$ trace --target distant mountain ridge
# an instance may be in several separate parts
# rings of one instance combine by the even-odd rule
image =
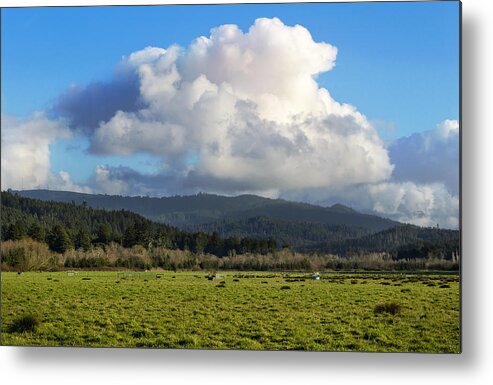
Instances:
[[[230,251],[264,253],[288,246],[297,251],[308,253],[328,253],[346,257],[366,255],[370,253],[386,253],[395,259],[433,258],[454,260],[460,251],[460,232],[456,230],[446,230],[406,225],[376,216],[363,214],[341,205],[326,208],[307,204],[247,195],[232,198],[206,194],[193,196],[161,198],[107,196],[44,190],[2,192],[2,235],[21,233],[15,229],[30,229],[34,222],[47,231],[50,226],[60,223],[67,227],[75,243],[78,231],[84,226],[93,237],[100,225],[109,225],[114,239],[127,243],[134,240],[133,234],[149,234],[156,242],[176,248],[227,256]],[[176,219],[177,227],[172,221],[162,224],[147,221],[156,218]],[[141,239],[139,244],[148,245],[143,235]]]
[[[24,190],[16,191],[20,196],[38,199],[80,204],[84,202],[90,207],[117,210],[125,209],[139,214],[151,220],[187,229],[195,226],[221,221],[243,220],[258,217],[264,217],[276,220],[296,222],[305,222],[330,225],[341,225],[365,228],[374,232],[389,229],[401,223],[373,215],[363,214],[343,205],[337,204],[330,207],[324,207],[298,202],[292,202],[280,199],[265,198],[253,195],[243,195],[232,197],[201,193],[193,196],[180,196],[156,198],[152,197],[131,197],[89,194],[63,191],[41,190]]]

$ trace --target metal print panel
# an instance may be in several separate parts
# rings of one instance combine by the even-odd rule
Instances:
[[[460,3],[455,1],[425,2],[393,2],[14,8],[2,8],[1,223],[1,336],[2,345],[102,347],[460,353]]]

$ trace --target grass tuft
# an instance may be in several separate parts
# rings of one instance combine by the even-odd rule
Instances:
[[[14,320],[10,326],[8,331],[11,333],[30,333],[35,332],[38,327],[40,323],[39,319],[36,315],[32,314],[26,314]]]
[[[375,314],[388,313],[388,314],[395,315],[399,313],[401,309],[401,305],[395,302],[389,302],[391,303],[377,304],[374,308],[374,312]]]

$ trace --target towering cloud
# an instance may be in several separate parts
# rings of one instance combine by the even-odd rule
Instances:
[[[326,90],[318,86],[315,76],[334,67],[337,50],[331,45],[314,41],[307,29],[301,26],[286,26],[278,19],[258,19],[246,34],[233,25],[226,25],[213,29],[210,36],[197,38],[186,50],[173,46],[166,49],[151,47],[131,54],[122,65],[135,69],[140,81],[140,99],[145,107],[135,111],[117,111],[112,118],[100,124],[91,137],[91,151],[96,154],[130,154],[146,152],[162,157],[164,163],[183,178],[182,184],[189,189],[234,193],[245,191],[274,194],[287,189],[300,189],[374,182],[387,179],[392,171],[387,152],[377,134],[365,117],[352,106],[335,102]],[[196,159],[191,165],[189,158]]]

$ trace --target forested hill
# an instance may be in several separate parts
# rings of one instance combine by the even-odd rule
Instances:
[[[392,256],[393,259],[409,259],[434,257],[439,258],[452,259],[460,253],[460,233],[456,230],[447,230],[435,228],[425,228],[412,225],[401,225],[393,228],[353,239],[336,240],[307,246],[307,251],[322,252],[333,254],[345,257],[346,256],[366,254],[376,252],[385,252]]]
[[[2,240],[16,240],[27,236],[39,241],[48,243],[54,251],[62,252],[68,248],[77,248],[89,249],[92,245],[103,246],[113,242],[129,247],[139,244],[147,248],[156,246],[224,256],[232,253],[239,254],[251,253],[260,254],[272,253],[284,246],[283,241],[292,242],[289,246],[295,249],[311,253],[328,253],[343,256],[350,256],[384,252],[396,259],[408,259],[434,257],[450,259],[459,252],[459,231],[420,227],[400,224],[391,228],[377,232],[361,227],[341,225],[333,225],[275,220],[264,217],[256,217],[245,220],[225,220],[205,225],[196,225],[196,231],[188,232],[165,224],[153,222],[135,213],[124,210],[107,210],[90,208],[87,204],[65,203],[25,198],[9,192],[1,192]],[[227,235],[221,237],[218,230]]]
[[[235,236],[240,238],[247,237],[260,238],[271,237],[275,239],[279,245],[283,246],[287,245],[294,250],[303,252],[319,246],[324,247],[327,243],[340,241],[362,237],[376,232],[367,228],[355,226],[341,225],[334,225],[322,223],[295,221],[288,221],[261,216],[245,219],[225,219],[210,223],[193,225],[186,227],[192,231],[199,231],[211,234],[215,232],[225,237]]]
[[[228,238],[221,238],[218,234],[192,233],[164,224],[153,222],[133,212],[122,210],[111,210],[96,209],[89,207],[85,204],[67,203],[48,201],[26,198],[7,192],[1,192],[1,230],[2,240],[17,240],[25,237],[29,237],[35,240],[48,243],[52,250],[62,253],[71,248],[88,250],[92,245],[103,246],[115,242],[125,247],[141,245],[147,248],[154,246],[174,249],[189,250],[198,253],[207,253],[219,256],[227,255],[233,251],[238,254],[250,253],[263,254],[276,251],[278,247],[274,239]]]
[[[201,194],[190,196],[179,196],[158,198],[146,197],[131,197],[87,194],[61,191],[39,190],[25,190],[16,192],[21,196],[48,201],[55,201],[80,204],[84,202],[90,207],[114,210],[124,209],[140,214],[151,220],[172,225],[185,229],[190,229],[197,225],[209,224],[218,221],[227,221],[244,220],[257,217],[266,217],[272,220],[289,221],[299,223],[314,223],[330,225],[361,227],[374,232],[392,228],[400,223],[373,215],[363,214],[342,205],[335,205],[331,207],[324,207],[279,199],[270,199],[252,195],[243,195],[235,197],[228,197],[210,194]]]

